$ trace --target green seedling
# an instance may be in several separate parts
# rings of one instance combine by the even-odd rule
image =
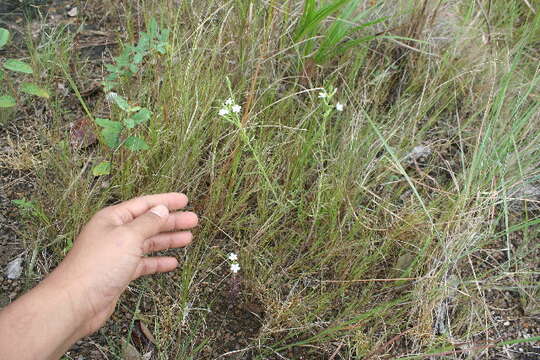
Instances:
[[[2,65],[3,68],[14,74],[13,76],[24,76],[33,74],[33,68],[28,64],[22,61],[15,59],[7,59]],[[4,71],[0,70],[0,82],[6,81],[11,89],[13,89],[13,94],[0,94],[0,108],[10,108],[16,106],[17,102],[16,98],[17,92],[14,88],[13,82],[5,75]],[[33,83],[29,82],[22,82],[19,87],[18,91],[31,95],[48,99],[50,97],[48,92],[44,89]],[[9,42],[10,36],[10,32],[4,28],[0,28],[0,50]]]
[[[109,75],[107,75],[103,84],[106,91],[111,91],[118,86],[121,79],[126,78],[130,78],[139,72],[140,68],[144,63],[145,58],[156,54],[163,55],[167,53],[170,46],[168,42],[170,31],[167,29],[160,29],[154,17],[149,22],[147,32],[140,32],[138,43],[134,46],[130,45],[124,48],[120,56],[115,58],[115,63],[106,65]]]
[[[114,63],[106,66],[109,73],[103,82],[104,88],[108,91],[107,100],[115,104],[122,113],[122,121],[116,121],[108,119],[96,118],[95,122],[101,129],[101,139],[113,152],[122,147],[134,152],[150,149],[148,145],[142,137],[133,135],[134,129],[148,122],[153,114],[148,108],[132,105],[128,99],[112,91],[119,86],[122,79],[129,78],[138,73],[148,57],[165,55],[170,47],[168,42],[169,30],[165,29],[160,29],[155,19],[150,20],[147,32],[141,32],[136,46],[126,46],[120,56],[116,57]],[[102,161],[94,167],[92,171],[94,176],[101,176],[110,174],[112,166],[111,161]]]
[[[357,14],[356,10],[359,6],[361,0],[338,0],[318,8],[315,0],[305,0],[303,12],[295,31],[294,41],[302,42],[302,52],[303,56],[312,60],[318,64],[324,64],[346,52],[349,49],[357,45],[374,39],[377,35],[365,35],[358,37],[352,36],[359,32],[384,20],[387,18],[383,17],[357,25],[370,14],[376,7],[373,7]],[[324,25],[331,20],[331,24],[327,29]]]
[[[33,202],[25,199],[17,199],[12,201],[12,203],[17,206],[20,212],[25,216],[33,217],[38,218],[47,224],[51,223],[49,219],[42,209]]]

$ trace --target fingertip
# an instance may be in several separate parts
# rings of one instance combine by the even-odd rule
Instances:
[[[171,271],[177,268],[179,263],[177,259],[173,257],[162,257],[164,258],[160,258],[160,260],[162,267],[163,271]]]
[[[189,224],[193,227],[197,226],[199,222],[199,218],[197,214],[193,212],[186,212],[186,214],[188,217],[186,221]]]
[[[182,208],[186,206],[189,202],[189,198],[184,193],[178,192],[177,193],[173,193],[178,197],[178,208]]]
[[[193,239],[193,235],[192,232],[188,231],[182,231],[175,234],[175,239],[173,244],[172,247],[176,248],[180,247],[184,247],[192,243]]]

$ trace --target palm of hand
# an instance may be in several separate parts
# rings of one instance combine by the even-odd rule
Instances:
[[[91,320],[87,325],[89,334],[100,328],[112,313],[120,296],[132,280],[144,275],[174,270],[178,264],[177,259],[170,257],[145,257],[145,254],[166,249],[182,247],[190,243],[192,236],[190,232],[176,230],[189,229],[197,225],[198,220],[196,214],[189,212],[179,212],[169,213],[169,211],[183,208],[187,203],[187,197],[181,194],[172,193],[141,197],[104,209],[96,214],[85,227],[75,242],[73,247],[58,269],[67,282],[79,284],[79,291],[86,293],[87,306],[92,315]]]

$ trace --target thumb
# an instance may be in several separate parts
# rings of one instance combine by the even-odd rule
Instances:
[[[136,218],[133,221],[123,226],[128,229],[133,233],[137,235],[140,239],[140,240],[144,240],[150,237],[158,234],[162,232],[162,229],[166,223],[169,213],[168,208],[164,205],[157,205],[145,213]]]

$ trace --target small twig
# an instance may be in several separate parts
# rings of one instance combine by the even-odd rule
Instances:
[[[491,9],[491,1],[489,1],[488,5],[488,9],[486,13],[486,11],[482,5],[478,0],[475,0],[485,21],[487,33],[487,45],[491,45],[492,38],[491,33],[491,26],[489,20],[489,13]],[[491,52],[491,47],[490,50]]]
[[[398,340],[404,335],[412,329],[409,329],[395,336],[380,346],[378,347],[366,356],[365,360],[368,360],[380,353],[385,349],[386,349],[391,345]]]
[[[330,360],[334,360],[334,359],[337,355],[340,349],[343,347],[344,343],[340,343],[339,345],[333,353],[329,359]]]
[[[223,354],[222,354],[215,359],[217,359],[228,356],[229,355],[240,353],[247,351],[255,347],[251,346],[250,346],[248,347],[243,349],[230,351]]]
[[[523,0],[529,9],[535,14],[536,14],[536,10],[532,7],[528,0]]]
[[[96,42],[92,43],[80,44],[73,47],[77,50],[78,50],[95,47],[102,46],[116,45],[119,43],[116,41],[108,41],[104,42]]]

